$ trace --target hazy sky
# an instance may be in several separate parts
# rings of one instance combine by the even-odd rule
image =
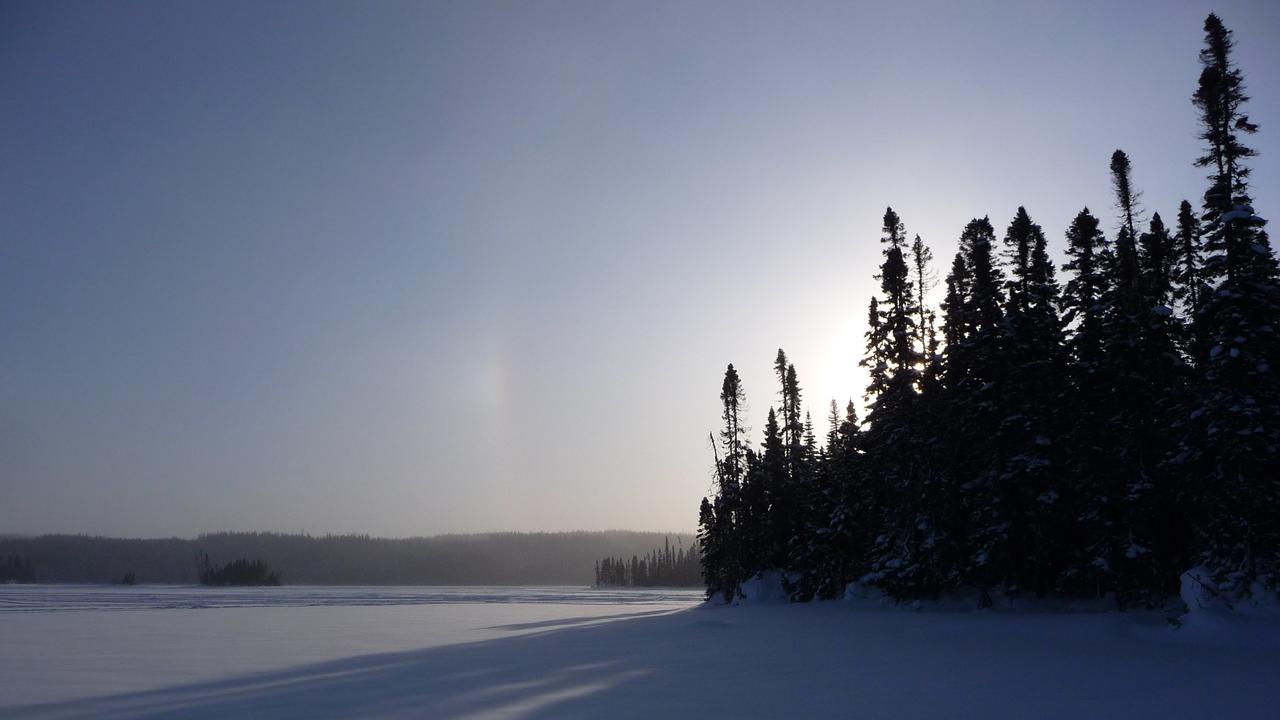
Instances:
[[[1261,130],[1253,185],[1260,214],[1279,212],[1280,2],[1013,3],[468,2],[0,3],[0,532],[66,531],[151,536],[240,528],[407,535],[494,529],[692,529],[712,472],[707,433],[718,425],[718,390],[726,362],[741,369],[757,437],[775,390],[769,367],[779,345],[790,354],[821,433],[829,398],[860,397],[864,376],[857,371],[884,207],[889,203],[933,247],[943,273],[966,220],[989,213],[1000,234],[1023,203],[1059,252],[1068,220],[1085,204],[1113,224],[1107,169],[1112,149],[1128,150],[1146,206],[1172,219],[1178,200],[1201,195],[1192,94],[1205,13],[1215,8],[1235,32]]]

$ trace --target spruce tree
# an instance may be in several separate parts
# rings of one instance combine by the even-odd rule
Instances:
[[[926,363],[932,360],[937,351],[937,341],[934,327],[935,323],[933,311],[929,309],[926,298],[928,293],[936,284],[936,278],[930,266],[933,260],[933,253],[917,233],[912,243],[910,260],[911,268],[911,278],[914,284],[916,294],[915,301],[917,315],[916,320],[916,331],[920,341],[920,350]]]
[[[1063,292],[1063,319],[1073,327],[1068,343],[1074,363],[1081,376],[1088,377],[1099,372],[1104,350],[1103,325],[1103,298],[1109,288],[1105,268],[1108,246],[1100,227],[1100,221],[1085,207],[1074,219],[1066,234],[1067,247],[1065,252],[1070,259],[1063,268],[1073,273]]]
[[[742,575],[739,538],[742,501],[742,485],[746,472],[747,439],[742,417],[745,412],[745,396],[738,373],[733,365],[728,364],[722,384],[721,395],[723,427],[719,433],[723,456],[718,469],[719,489],[712,507],[713,531],[717,537],[710,552],[703,548],[704,567],[713,562],[718,588],[729,598],[736,594]]]
[[[1108,386],[1105,382],[1105,298],[1109,293],[1108,268],[1111,255],[1098,218],[1085,208],[1077,214],[1066,233],[1068,261],[1063,268],[1072,274],[1063,291],[1063,319],[1069,326],[1067,345],[1070,357],[1066,404],[1072,411],[1065,433],[1069,451],[1064,459],[1066,473],[1071,479],[1066,507],[1073,529],[1072,545],[1075,549],[1060,580],[1061,588],[1070,594],[1101,595],[1111,586],[1111,551],[1104,543],[1116,521],[1112,516],[1106,478],[1111,464],[1106,445],[1110,442],[1101,420],[1107,416]]]
[[[970,278],[963,250],[956,252],[950,271],[945,279],[946,293],[942,306],[944,318],[943,333],[945,352],[943,377],[946,387],[954,387],[964,381],[966,367],[956,353],[971,331],[968,315],[965,310],[969,295]]]
[[[947,363],[956,363],[954,382],[947,387],[947,418],[952,431],[948,444],[953,450],[954,482],[958,484],[966,541],[958,570],[963,580],[985,590],[1009,579],[1011,562],[1009,541],[1010,509],[1004,505],[1000,486],[1001,462],[992,445],[1002,418],[1001,397],[1008,374],[1003,357],[1003,274],[994,261],[994,229],[987,217],[968,222],[959,240],[968,283],[962,304],[948,308],[947,325],[965,329],[956,347],[947,349]]]
[[[1205,151],[1196,164],[1209,169],[1209,185],[1203,198],[1204,278],[1213,287],[1196,318],[1196,335],[1203,339],[1202,355],[1197,358],[1203,385],[1196,401],[1188,406],[1186,432],[1172,465],[1198,482],[1186,489],[1196,508],[1200,534],[1196,545],[1206,582],[1228,597],[1248,594],[1255,581],[1274,586],[1280,581],[1280,423],[1280,278],[1263,219],[1254,212],[1248,186],[1249,170],[1245,162],[1256,154],[1242,140],[1258,128],[1243,111],[1247,98],[1242,74],[1232,61],[1233,35],[1213,13],[1204,22],[1205,46],[1200,55],[1202,73],[1192,101],[1199,112]]]
[[[792,439],[790,435],[791,426],[786,420],[791,417],[792,411],[790,404],[790,395],[788,390],[787,375],[789,364],[787,357],[783,349],[779,348],[775,358],[774,369],[779,385],[779,395],[782,418],[781,438],[784,447],[789,450],[792,445]]]
[[[825,566],[821,567],[814,588],[815,596],[822,598],[839,597],[848,583],[863,576],[867,570],[868,551],[876,528],[870,512],[871,502],[862,453],[862,432],[854,404],[851,399],[827,449],[831,478],[832,506],[824,536],[825,543],[829,549]]]
[[[1205,352],[1204,343],[1195,332],[1197,320],[1208,292],[1204,282],[1201,236],[1199,220],[1190,203],[1184,199],[1180,204],[1172,264],[1173,287],[1172,296],[1180,312],[1184,325],[1183,343],[1187,353],[1193,360]]]
[[[742,543],[742,577],[747,579],[764,570],[782,567],[786,559],[788,540],[787,524],[791,511],[785,489],[787,481],[786,449],[775,409],[770,408],[767,418],[761,452],[749,457],[755,462],[749,462],[743,493],[741,529]]]
[[[869,428],[862,440],[865,454],[866,480],[870,494],[867,510],[871,522],[878,522],[882,530],[875,536],[869,561],[872,578],[891,593],[901,597],[934,594],[945,581],[939,567],[934,546],[939,530],[930,516],[927,493],[933,490],[934,470],[925,451],[923,416],[919,409],[922,353],[927,346],[918,318],[923,317],[910,268],[903,255],[905,233],[901,221],[891,208],[885,212],[883,228],[884,259],[878,277],[884,298],[868,340],[866,365],[886,366],[873,379],[868,395],[870,399]],[[916,257],[922,261],[916,269],[917,277],[926,278],[925,251],[920,243]]]
[[[1064,426],[1060,411],[1063,405],[1067,366],[1063,327],[1058,312],[1059,291],[1041,227],[1020,206],[1004,237],[1010,272],[1003,342],[1004,358],[1008,372],[999,402],[1002,411],[992,449],[1004,460],[998,476],[998,502],[1008,513],[1008,578],[1013,586],[1029,588],[1041,596],[1054,589],[1070,544],[1061,510],[1066,492],[1062,458]]]
[[[810,416],[806,412],[799,470],[795,483],[798,512],[792,535],[789,540],[787,567],[791,577],[786,584],[792,600],[805,601],[813,599],[818,593],[830,571],[830,550],[826,535],[833,504],[832,481],[826,449],[819,447]]]
[[[747,441],[745,428],[742,419],[745,412],[745,396],[738,373],[732,364],[728,364],[721,389],[722,416],[723,426],[720,432],[723,460],[720,477],[723,484],[722,493],[735,497],[740,487],[744,470],[744,455]]]

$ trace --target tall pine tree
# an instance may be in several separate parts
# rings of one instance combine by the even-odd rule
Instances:
[[[1203,355],[1197,358],[1204,382],[1198,400],[1189,407],[1187,430],[1173,464],[1183,475],[1200,480],[1187,491],[1199,511],[1196,523],[1202,528],[1197,545],[1205,582],[1228,596],[1246,595],[1257,581],[1274,586],[1280,581],[1280,414],[1280,280],[1263,219],[1255,214],[1249,192],[1247,159],[1256,154],[1242,139],[1258,129],[1244,112],[1247,97],[1242,74],[1232,61],[1233,35],[1213,13],[1204,22],[1205,45],[1200,54],[1202,70],[1193,102],[1199,112],[1205,151],[1196,164],[1209,169],[1209,185],[1203,197],[1204,277],[1212,287],[1196,319],[1196,334],[1204,340]]]

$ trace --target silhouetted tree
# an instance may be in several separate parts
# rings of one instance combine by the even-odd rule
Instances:
[[[1061,415],[1067,380],[1067,362],[1063,325],[1058,312],[1059,290],[1043,231],[1020,206],[1004,237],[1010,272],[1003,344],[1008,373],[999,403],[1003,408],[993,441],[995,453],[1004,460],[997,479],[999,502],[1008,518],[1009,566],[1007,576],[1013,587],[1028,587],[1041,596],[1052,590],[1065,564],[1069,539],[1061,506],[1071,493],[1066,487],[1062,454],[1065,424]]]
[[[1205,344],[1195,331],[1198,325],[1196,319],[1200,314],[1209,291],[1205,284],[1203,268],[1201,235],[1199,221],[1189,201],[1183,200],[1179,207],[1177,232],[1174,246],[1173,271],[1173,298],[1185,319],[1184,340],[1188,355],[1194,360],[1205,353]]]
[[[1256,154],[1241,138],[1258,130],[1243,110],[1247,99],[1242,75],[1232,62],[1233,39],[1218,17],[1211,13],[1204,22],[1205,45],[1200,54],[1202,70],[1193,102],[1199,112],[1205,151],[1196,164],[1210,169],[1203,201],[1204,278],[1212,287],[1195,318],[1196,334],[1204,343],[1197,361],[1203,385],[1195,401],[1188,404],[1186,431],[1171,466],[1195,483],[1188,489],[1201,529],[1195,548],[1217,590],[1232,597],[1247,594],[1255,580],[1274,586],[1280,581],[1280,381],[1280,284],[1275,257],[1261,217],[1255,214],[1248,188],[1249,169],[1244,162]]]

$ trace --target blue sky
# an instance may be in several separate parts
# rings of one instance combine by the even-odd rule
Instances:
[[[769,365],[779,345],[795,360],[807,403],[820,420],[830,398],[859,397],[865,379],[857,369],[885,205],[933,247],[942,274],[966,220],[988,214],[1001,233],[1021,203],[1045,227],[1056,252],[1069,219],[1085,204],[1113,224],[1106,166],[1115,147],[1129,152],[1146,208],[1171,218],[1181,198],[1200,198],[1193,92],[1203,16],[1214,9],[1235,32],[1259,124],[1254,190],[1261,215],[1275,205],[1280,6],[1272,3],[632,3],[0,2],[0,532],[68,531],[153,536],[239,528],[408,535],[469,530],[611,528],[691,530],[712,472],[706,433],[717,425],[719,380],[728,361],[741,369],[756,429],[775,396]]]

